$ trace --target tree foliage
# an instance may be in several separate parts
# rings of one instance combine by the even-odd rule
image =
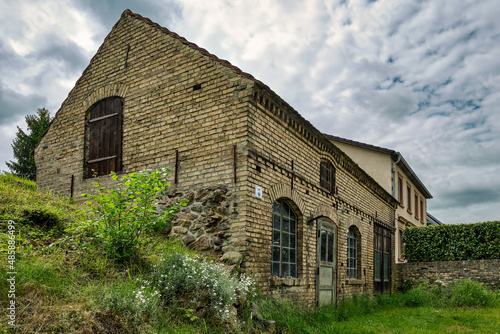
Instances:
[[[440,225],[405,229],[403,236],[404,248],[404,256],[407,261],[414,262],[453,261],[491,259],[500,259],[500,221],[487,222],[474,224]]]
[[[5,163],[13,174],[33,180],[36,178],[36,167],[32,151],[42,136],[44,132],[48,127],[50,122],[50,112],[44,108],[38,108],[36,115],[29,115],[25,117],[27,125],[27,134],[21,128],[17,127],[18,130],[12,144],[14,158],[18,161],[11,161]]]

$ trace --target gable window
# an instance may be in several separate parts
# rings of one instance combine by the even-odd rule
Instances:
[[[271,271],[271,276],[284,277],[297,277],[297,217],[291,207],[284,200],[278,200],[273,203],[272,212],[272,248]]]
[[[331,194],[335,193],[335,169],[332,163],[328,161],[321,161],[320,166],[320,186],[325,189]]]
[[[86,164],[86,173],[87,177],[106,175],[112,172],[116,172],[121,171],[122,151],[122,118],[123,100],[117,97],[110,97],[102,100],[95,104],[89,112],[87,124],[88,126],[88,154]]]
[[[358,279],[358,243],[359,241],[353,226],[351,226],[348,231],[347,238],[347,279]]]

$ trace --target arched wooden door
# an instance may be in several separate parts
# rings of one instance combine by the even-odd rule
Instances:
[[[317,299],[318,306],[325,306],[329,305],[334,306],[336,301],[336,284],[337,262],[337,227],[334,222],[327,218],[319,218],[317,225]]]

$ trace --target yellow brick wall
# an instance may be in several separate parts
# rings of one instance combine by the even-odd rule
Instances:
[[[307,223],[310,217],[317,217],[322,208],[327,208],[328,216],[338,225],[338,259],[337,298],[354,293],[373,291],[373,224],[381,223],[394,228],[394,201],[389,201],[390,195],[385,192],[386,200],[379,196],[367,185],[342,166],[342,159],[333,151],[314,140],[307,140],[307,129],[296,129],[288,124],[292,113],[280,109],[279,102],[273,103],[271,111],[271,101],[266,108],[266,96],[261,100],[259,92],[251,102],[249,118],[248,172],[243,180],[246,184],[246,200],[242,201],[247,207],[247,258],[246,266],[251,273],[258,278],[258,283],[265,292],[274,282],[269,282],[271,255],[271,209],[273,201],[280,197],[276,188],[282,188],[289,192],[286,197],[293,196],[301,218],[298,225],[299,237],[298,279],[276,288],[271,287],[269,293],[288,293],[313,303],[316,297],[316,222]],[[359,281],[346,280],[347,236],[348,228],[353,224],[359,227],[361,235],[361,261]],[[338,193],[332,196],[320,187],[319,181],[321,159],[328,159],[335,165]],[[259,199],[254,196],[254,185],[263,186],[264,199]],[[293,191],[290,192],[293,177]],[[260,92],[258,86],[253,89]]]

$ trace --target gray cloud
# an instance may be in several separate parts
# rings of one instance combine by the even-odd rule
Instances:
[[[273,1],[216,0],[122,1],[118,6],[110,0],[77,2],[48,1],[53,7],[27,0],[25,6],[36,6],[35,14],[3,16],[0,43],[0,124],[8,124],[35,110],[39,103],[47,103],[50,110],[57,109],[99,45],[124,10],[128,8],[172,30],[250,73],[268,85],[321,131],[393,149],[401,152],[435,197],[428,203],[430,212],[446,223],[469,222],[498,218],[500,179],[498,168],[500,161],[500,115],[497,111],[500,103],[500,24],[496,18],[500,5],[494,0],[460,2],[428,1],[402,2],[394,0],[364,1],[332,1],[327,3],[312,1]],[[17,48],[5,35],[26,43]],[[11,11],[21,11],[13,1]]]
[[[35,94],[23,95],[7,88],[0,82],[0,126],[15,122],[25,115],[34,114],[38,108],[44,107],[47,102],[46,98]]]

